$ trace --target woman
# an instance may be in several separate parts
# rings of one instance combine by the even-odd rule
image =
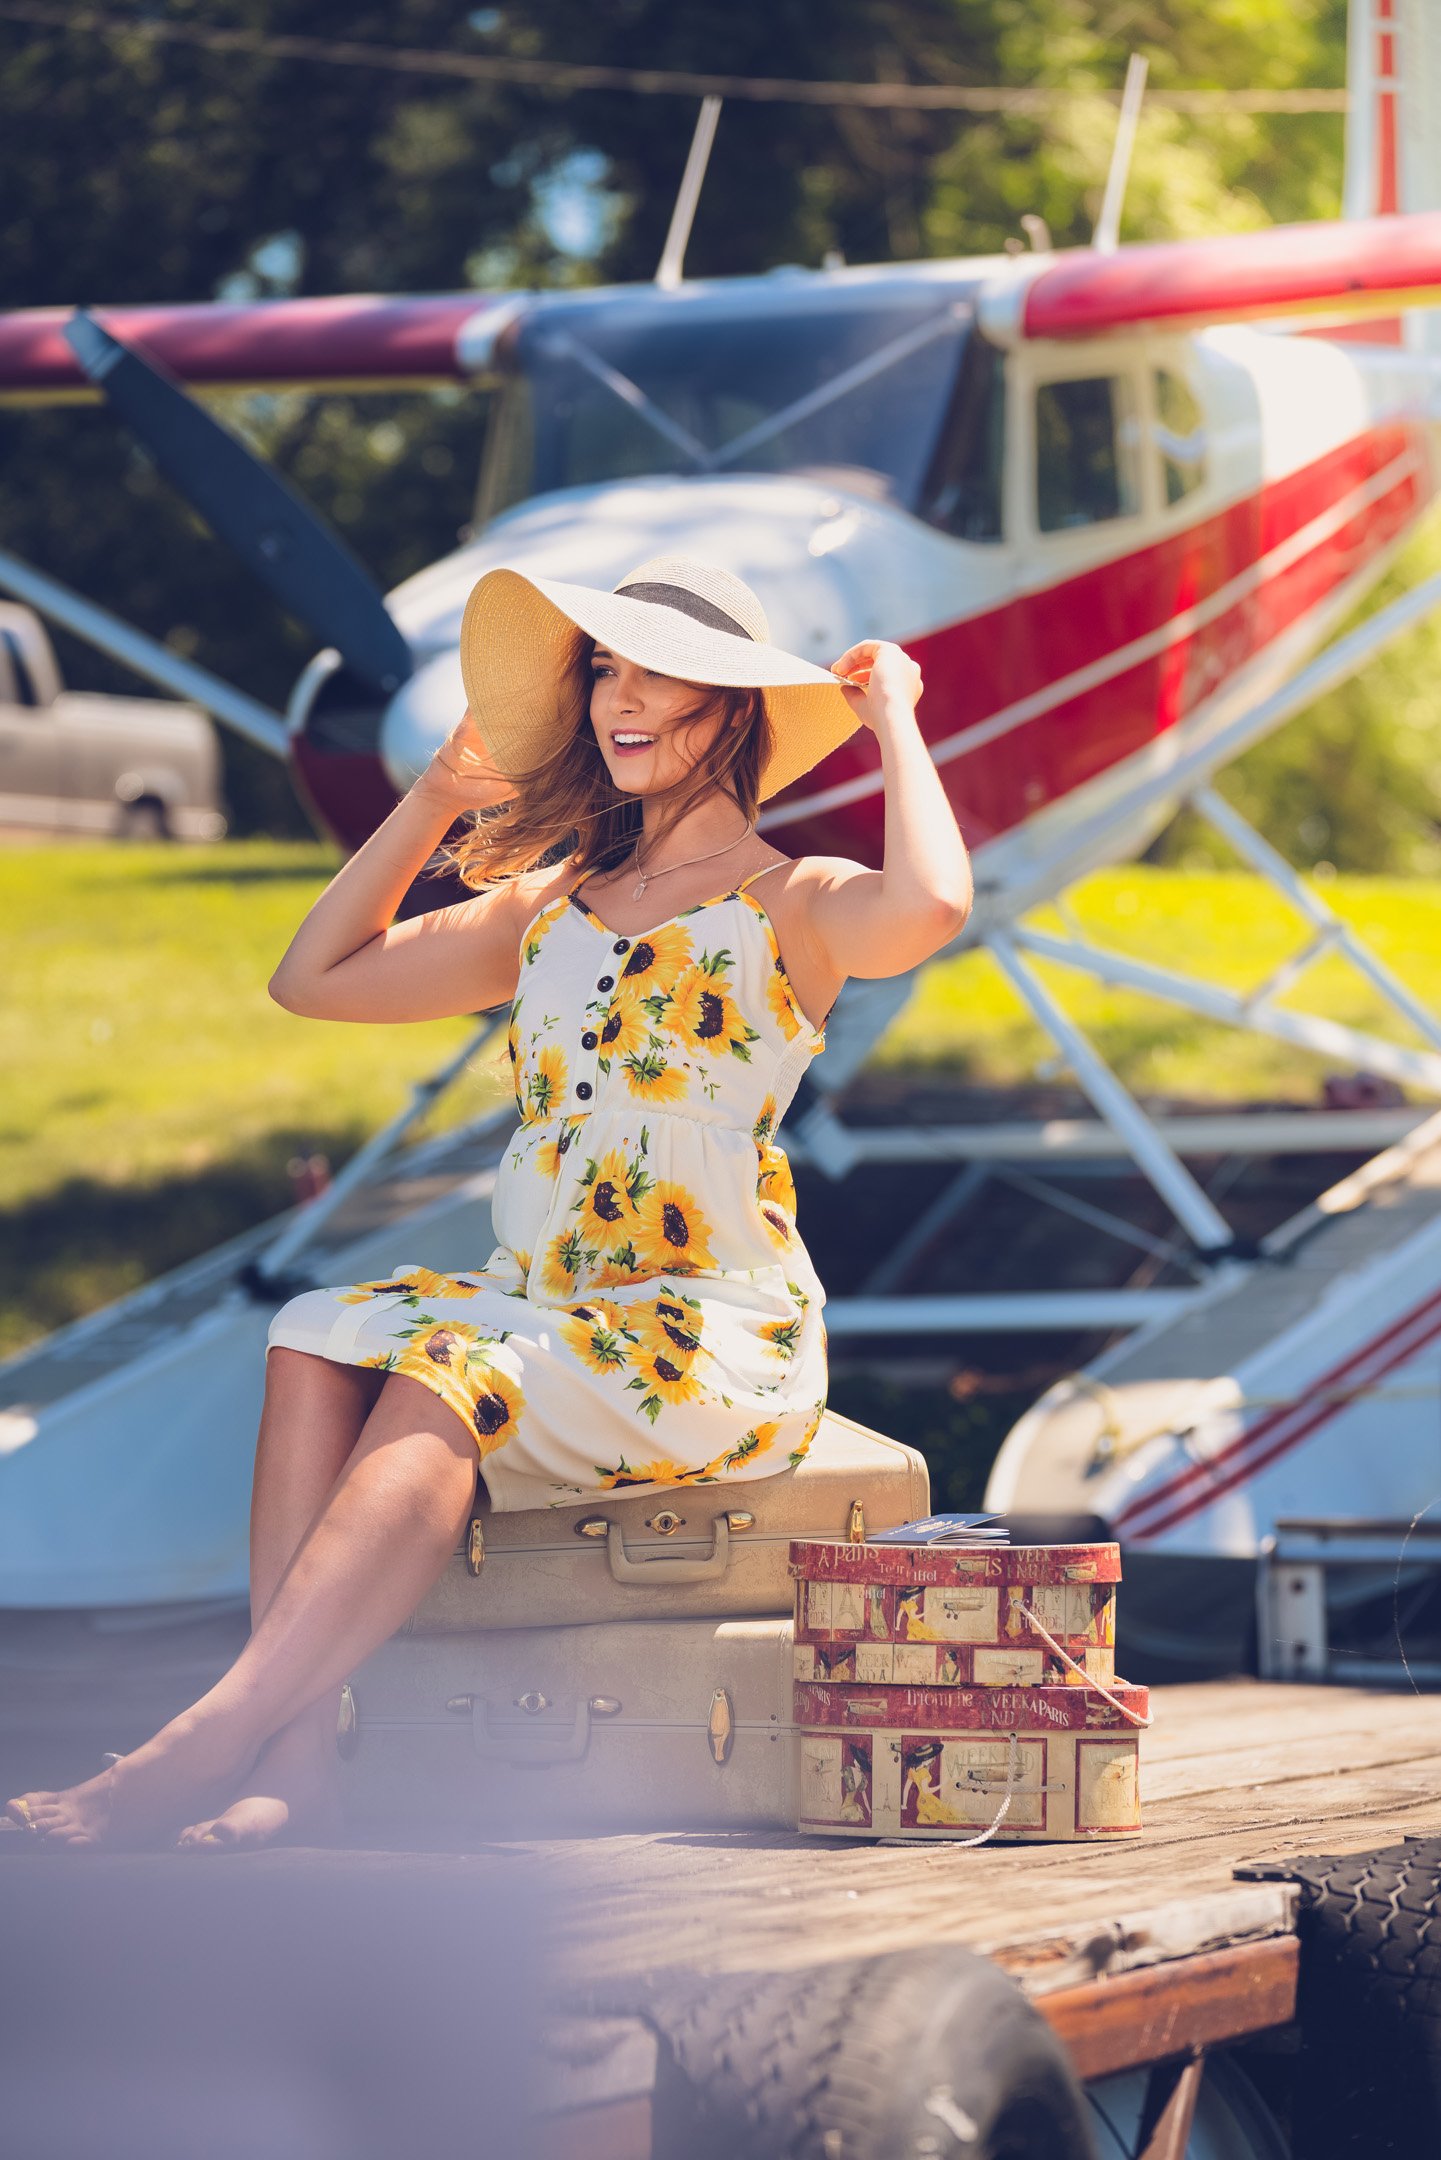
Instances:
[[[857,644],[827,673],[774,648],[756,596],[724,571],[664,558],[635,570],[612,594],[492,570],[471,594],[461,635],[468,709],[421,778],[308,911],[270,986],[287,1010],[331,1020],[413,1022],[513,1003],[510,1043],[521,1123],[499,1169],[494,1198],[495,1253],[479,1272],[451,1276],[408,1264],[381,1281],[301,1294],[272,1323],[254,1481],[250,1643],[218,1685],[151,1740],[82,1786],[11,1800],[9,1817],[56,1844],[137,1843],[168,1835],[210,1850],[334,1832],[334,1695],[347,1674],[404,1621],[446,1564],[471,1510],[477,1465],[497,1509],[582,1501],[606,1490],[772,1475],[803,1456],[825,1401],[823,1293],[795,1232],[792,1183],[774,1136],[845,977],[900,974],[933,954],[965,921],[971,890],[965,850],[915,720],[920,671],[894,644]],[[877,734],[886,789],[884,869],[819,856],[790,861],[756,832],[757,807],[861,725]],[[458,819],[476,814],[451,856],[477,897],[397,925],[395,907]]]

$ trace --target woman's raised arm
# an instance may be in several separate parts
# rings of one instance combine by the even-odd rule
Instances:
[[[462,813],[494,804],[512,793],[511,783],[496,771],[468,711],[430,765],[369,839],[339,870],[302,921],[269,984],[270,995],[287,1010],[309,1017],[361,1022],[409,1022],[484,1010],[508,1000],[517,980],[519,937],[532,913],[568,881],[564,868],[517,879],[467,901],[395,924],[394,912],[420,869]]]
[[[810,936],[840,976],[881,977],[901,973],[930,957],[964,926],[974,891],[967,852],[950,805],[914,714],[923,687],[918,665],[896,644],[868,641],[852,648],[833,665],[849,701],[878,739],[884,780],[884,856],[879,872],[829,858],[809,858],[811,889],[807,913]]]

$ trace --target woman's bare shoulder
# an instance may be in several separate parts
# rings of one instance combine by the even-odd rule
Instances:
[[[761,889],[757,897],[765,898],[768,908],[771,903],[770,896],[800,910],[818,895],[870,874],[866,866],[848,858],[818,855],[805,855],[797,858],[785,858],[760,874]]]
[[[567,893],[576,881],[577,873],[573,862],[568,862],[514,874],[480,889],[471,902],[461,903],[476,916],[492,921],[513,919],[517,932],[555,899]]]

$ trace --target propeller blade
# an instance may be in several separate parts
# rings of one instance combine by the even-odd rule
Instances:
[[[375,691],[388,697],[412,673],[412,655],[372,579],[342,541],[284,481],[149,359],[114,338],[84,310],[78,310],[64,332],[80,366],[154,458],[161,471],[286,610],[340,652],[350,672]]]

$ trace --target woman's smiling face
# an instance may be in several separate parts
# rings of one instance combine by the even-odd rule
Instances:
[[[683,780],[707,750],[724,724],[724,710],[713,710],[693,718],[697,705],[714,695],[705,688],[649,670],[597,646],[591,661],[590,721],[608,771],[617,788],[634,795],[660,794]]]

